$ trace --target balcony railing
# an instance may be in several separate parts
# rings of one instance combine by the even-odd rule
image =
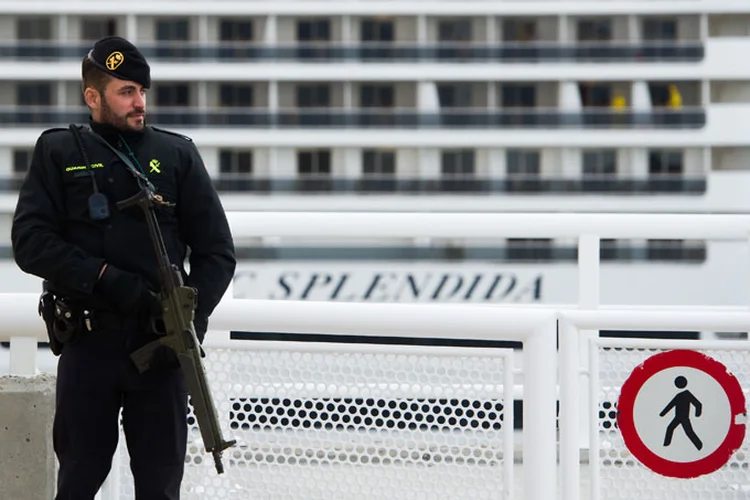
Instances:
[[[223,192],[325,194],[354,194],[358,193],[415,195],[424,194],[486,194],[579,193],[602,193],[626,195],[635,194],[705,194],[707,182],[704,177],[691,177],[674,174],[653,175],[648,178],[618,178],[614,176],[594,176],[575,179],[553,179],[528,176],[499,179],[473,178],[454,178],[432,179],[374,177],[350,178],[311,177],[303,178],[259,178],[248,175],[222,175],[214,179],[216,189]]]
[[[578,250],[576,246],[569,245],[563,246],[547,244],[526,244],[522,246],[499,245],[495,246],[433,246],[427,247],[405,246],[357,247],[312,247],[308,246],[288,247],[237,247],[237,257],[242,260],[307,261],[331,261],[335,262],[348,261],[426,261],[521,262],[567,262],[576,261],[578,257]],[[625,242],[614,244],[605,244],[600,249],[600,259],[605,262],[670,261],[697,263],[706,262],[706,242],[681,242],[675,245],[642,245]]]
[[[539,244],[478,246],[436,245],[432,246],[255,246],[236,245],[235,251],[238,260],[291,262],[296,261],[340,262],[345,261],[373,262],[378,261],[397,261],[500,262],[572,262],[578,259],[578,248],[574,245],[543,244]],[[599,254],[602,262],[676,261],[686,263],[704,263],[707,256],[707,246],[705,241],[694,242],[681,241],[677,244],[657,243],[638,244],[623,240],[616,243],[602,242]],[[0,261],[13,259],[13,251],[10,245],[0,245]]]
[[[212,180],[218,191],[227,193],[236,192],[266,194],[355,194],[359,193],[405,195],[438,194],[455,195],[470,194],[483,195],[504,194],[517,195],[541,193],[636,195],[643,194],[699,195],[706,193],[707,181],[705,177],[690,177],[677,174],[652,175],[647,178],[636,179],[611,176],[588,177],[576,179],[559,179],[530,176],[515,176],[504,179],[466,178],[429,179],[377,177],[345,178],[315,177],[283,178],[261,178],[246,174],[219,174]],[[19,175],[0,179],[0,192],[17,192],[24,178]]]
[[[259,108],[152,108],[147,115],[149,123],[157,126],[207,128],[220,127],[277,128],[289,129],[320,128],[376,129],[380,128],[425,129],[457,128],[464,129],[486,129],[525,128],[529,129],[604,128],[692,129],[704,127],[706,120],[705,109],[697,107],[687,107],[682,109],[656,108],[650,111],[620,111],[607,108],[587,108],[579,112],[569,112],[551,108],[462,109],[452,108],[444,109],[439,112],[423,112],[414,109],[396,108],[362,108],[346,110],[339,108],[301,109],[285,109],[275,112]],[[0,107],[0,127],[37,126],[56,126],[72,123],[87,123],[89,114],[84,108],[59,108],[51,106],[30,106]]]
[[[447,62],[492,62],[519,63],[539,61],[558,62],[618,62],[701,61],[704,57],[704,45],[699,41],[643,43],[618,42],[576,43],[548,42],[487,44],[475,43],[447,43],[431,42],[427,44],[412,42],[342,44],[333,42],[275,45],[252,43],[216,43],[178,42],[138,43],[140,49],[147,58],[160,61],[249,62],[297,61],[336,62],[344,61],[377,62],[403,62],[424,61]],[[0,59],[22,60],[79,60],[90,50],[92,43],[53,44],[49,42],[0,42]]]

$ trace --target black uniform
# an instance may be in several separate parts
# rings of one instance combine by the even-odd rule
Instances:
[[[135,194],[139,188],[135,177],[113,151],[96,140],[87,128],[81,128],[81,137],[100,191],[108,197],[110,216],[105,220],[92,220],[87,203],[94,190],[92,180],[70,129],[52,129],[42,134],[36,144],[29,172],[21,187],[11,233],[15,259],[22,270],[48,280],[56,294],[66,298],[79,309],[93,311],[93,331],[83,330],[74,343],[64,345],[58,368],[57,405],[54,427],[54,446],[59,459],[58,499],[92,500],[108,472],[118,436],[118,412],[121,407],[138,500],[178,499],[186,448],[186,385],[177,364],[168,361],[139,375],[128,354],[156,337],[146,327],[158,282],[155,253],[142,211],[136,207],[119,212],[114,204]],[[159,195],[175,205],[157,211],[170,261],[182,267],[189,249],[190,274],[183,273],[187,285],[198,289],[195,329],[202,341],[209,317],[230,283],[235,269],[234,247],[225,214],[195,145],[187,137],[150,127],[140,132],[121,132],[112,127],[91,122],[92,129],[127,156],[131,150]],[[106,262],[108,267],[99,280],[99,273]]]

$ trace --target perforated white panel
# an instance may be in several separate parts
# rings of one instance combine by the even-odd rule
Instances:
[[[225,475],[216,474],[211,456],[203,452],[200,434],[190,411],[190,442],[183,485],[183,499],[410,499],[505,499],[512,469],[512,411],[505,411],[504,369],[512,369],[512,350],[421,348],[418,353],[407,354],[391,347],[363,352],[306,352],[303,344],[298,350],[210,350],[204,363],[225,434],[238,440],[238,445],[224,453]],[[121,438],[121,498],[132,498],[132,478],[127,468],[127,454]]]
[[[652,356],[669,349],[631,349],[599,347],[599,419],[598,423],[600,444],[599,459],[600,474],[599,498],[625,500],[639,499],[648,500],[725,499],[750,499],[750,431],[746,434],[744,442],[727,464],[715,472],[692,479],[682,479],[666,477],[652,471],[640,463],[627,448],[617,425],[617,403],[622,385],[636,367]],[[750,386],[750,351],[710,350],[700,350],[704,354],[724,364],[740,383],[747,399]]]

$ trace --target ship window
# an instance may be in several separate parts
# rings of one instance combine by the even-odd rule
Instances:
[[[450,19],[448,20],[441,20],[438,24],[438,40],[442,42],[467,42],[472,40],[472,24],[471,19]]]
[[[507,241],[507,255],[508,259],[517,260],[551,260],[553,257],[553,250],[552,239],[538,238],[509,238]]]
[[[684,240],[648,240],[647,245],[647,260],[679,260],[683,259],[687,249],[684,247]]]
[[[665,41],[663,40],[673,41],[677,39],[677,23],[675,19],[645,19],[643,22],[643,39],[646,41]]]
[[[448,177],[470,177],[474,175],[475,169],[475,154],[474,150],[468,149],[463,149],[459,150],[446,150],[441,152],[441,171],[443,176]]]
[[[185,41],[189,40],[189,21],[186,19],[167,19],[163,20],[158,20],[155,25],[156,29],[156,40],[161,41]]]
[[[368,176],[374,176],[393,177],[395,174],[395,151],[367,149],[362,151],[363,169],[363,175]]]
[[[611,104],[612,86],[605,84],[594,84],[584,83],[579,85],[579,91],[582,105],[585,107],[609,107]]]
[[[117,34],[116,23],[115,19],[109,18],[83,18],[81,25],[81,39],[87,41],[95,41],[108,36],[113,36]]]
[[[600,239],[600,260],[616,260],[618,257],[618,245],[617,240],[613,239]]]
[[[578,21],[578,41],[582,42],[595,41],[612,41],[612,24],[610,19],[584,19]]]
[[[252,41],[254,38],[253,24],[252,20],[232,20],[222,19],[220,23],[220,41]]]
[[[33,154],[33,149],[13,149],[13,175],[23,175],[28,170]]]
[[[669,98],[669,94],[668,89],[666,84],[650,84],[649,89],[653,106],[666,106],[668,102]]]
[[[52,104],[52,94],[51,85],[48,83],[19,83],[16,88],[17,90],[16,101],[18,105],[27,106],[33,105],[48,106]]]
[[[532,85],[503,85],[502,88],[501,102],[503,107],[511,108],[524,107],[536,107],[536,87]]]
[[[331,174],[331,154],[329,150],[303,150],[297,152],[297,172],[299,176],[304,177],[327,176]]]
[[[360,103],[362,107],[367,108],[379,107],[382,108],[389,108],[395,106],[395,88],[391,85],[364,85],[360,87]]]
[[[438,92],[439,104],[441,108],[467,108],[472,106],[472,87],[468,84],[442,84],[438,86]]]
[[[170,107],[185,107],[189,106],[189,88],[187,84],[160,84],[156,89],[155,103],[157,106]]]
[[[297,87],[296,92],[297,107],[303,108],[306,107],[330,107],[330,90],[328,85],[301,85]]]
[[[27,18],[19,18],[17,24],[17,38],[20,40],[51,40],[52,38],[51,22],[50,18],[42,17],[31,17]]]
[[[330,41],[330,21],[327,19],[318,19],[314,20],[301,20],[297,22],[297,40],[301,42]]]
[[[532,19],[507,19],[503,21],[503,41],[508,42],[529,42],[537,39],[537,21]]]
[[[392,20],[374,19],[363,19],[361,22],[361,29],[360,38],[362,42],[390,42],[394,41],[394,24]]]
[[[540,174],[540,155],[539,151],[529,150],[510,149],[506,151],[506,161],[507,175],[510,177],[538,177]]]
[[[252,150],[239,150],[223,149],[219,151],[219,168],[220,174],[251,174],[253,170],[253,154]]]
[[[683,165],[684,155],[682,151],[675,151],[653,150],[649,152],[649,175],[676,174],[683,174]]]
[[[584,176],[612,175],[616,174],[616,159],[617,155],[615,150],[591,150],[583,152],[582,159]]]
[[[252,85],[248,84],[222,84],[220,87],[220,106],[225,107],[252,107],[254,100],[254,90]]]

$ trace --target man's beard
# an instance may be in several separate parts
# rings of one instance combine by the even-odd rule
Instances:
[[[105,98],[102,99],[101,114],[102,122],[106,123],[121,131],[140,131],[145,125],[145,110],[141,108],[136,110],[124,116],[119,116],[114,113]],[[143,126],[136,128],[129,125],[128,118],[136,114],[143,114]]]

